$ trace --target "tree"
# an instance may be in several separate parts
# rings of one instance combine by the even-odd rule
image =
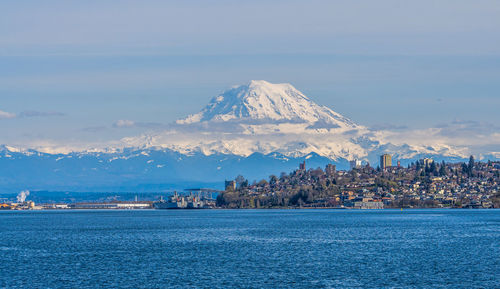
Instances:
[[[472,173],[472,169],[473,169],[475,164],[474,159],[475,158],[471,155],[469,159],[469,163],[468,166],[470,174]]]
[[[437,175],[437,167],[435,163],[436,162],[431,162],[431,164],[429,170],[432,174]]]
[[[307,195],[306,200],[308,203],[312,203],[314,201],[314,197],[312,192],[310,190]]]
[[[465,164],[467,163],[462,163],[462,173],[464,174],[468,174],[469,172],[469,167]]]
[[[269,180],[269,184],[271,185],[275,185],[278,181],[278,179],[275,175],[271,175]]]
[[[440,167],[439,171],[439,175],[442,176],[448,175],[447,174],[446,167],[444,161],[443,162]]]
[[[435,162],[430,162],[430,164],[426,164],[425,169],[425,171],[427,175],[431,175],[433,172],[433,171],[436,167],[436,166]]]
[[[235,179],[236,184],[238,188],[240,188],[242,183],[246,180],[245,179],[242,175],[238,175]]]
[[[269,183],[264,179],[261,179],[263,180],[259,181],[257,185],[262,186],[264,186]]]
[[[222,194],[218,194],[216,200],[216,205],[219,207],[226,205],[226,201],[224,197],[224,193],[220,193]]]

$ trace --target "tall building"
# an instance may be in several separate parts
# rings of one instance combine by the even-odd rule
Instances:
[[[380,157],[380,168],[383,170],[387,168],[392,166],[392,159],[391,155],[387,154],[385,154]]]
[[[356,159],[355,160],[349,161],[351,170],[355,168],[360,168],[361,166],[361,161]]]
[[[299,170],[305,171],[306,169],[306,163],[304,160],[304,162],[299,164]]]
[[[425,167],[430,166],[431,166],[431,164],[435,161],[432,159],[428,158],[424,158],[422,161],[422,162]]]
[[[226,179],[225,184],[225,190],[228,191],[235,191],[236,189],[236,182],[234,180],[228,181]]]
[[[325,170],[325,171],[328,176],[331,176],[335,174],[336,170],[336,166],[332,164],[327,164]]]

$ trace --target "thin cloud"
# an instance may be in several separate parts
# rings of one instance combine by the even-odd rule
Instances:
[[[483,122],[480,121],[464,120],[457,119],[449,123],[442,123],[437,125],[436,128],[439,128],[441,135],[449,137],[463,136],[464,137],[469,136],[473,138],[477,138],[479,136],[489,136],[494,134],[500,132],[500,126],[493,123]]]
[[[130,120],[117,120],[113,125],[113,127],[118,128],[130,128],[135,126],[137,124],[134,121]]]
[[[370,127],[370,130],[376,131],[383,130],[397,130],[395,131],[407,130],[408,128],[408,126],[404,125],[398,125],[386,123],[381,123],[383,124],[376,124]]]
[[[160,123],[148,122],[138,122],[131,120],[121,119],[123,120],[119,120],[112,124],[113,128],[159,128],[164,126]]]
[[[101,132],[107,130],[108,128],[104,126],[95,126],[91,127],[86,127],[82,129],[81,130],[81,131],[86,132],[92,132],[90,133]]]
[[[452,147],[466,149],[468,154],[484,154],[488,152],[496,151],[500,144],[500,126],[491,123],[467,120],[455,120],[448,123],[441,123],[430,128],[422,129],[412,129],[396,131],[397,130],[381,130],[376,132],[377,136],[384,141],[399,145],[406,144],[419,146],[440,145],[444,145]]]
[[[52,117],[65,116],[65,114],[60,112],[47,112],[31,110],[27,111],[24,111],[17,114],[3,111],[0,110],[0,119],[8,119],[19,118],[40,117]]]
[[[8,119],[15,118],[16,116],[16,114],[8,112],[7,112],[0,110],[0,119]]]
[[[65,116],[66,114],[59,112],[48,112],[29,110],[31,111],[24,111],[20,113],[19,113],[18,117],[50,117]]]

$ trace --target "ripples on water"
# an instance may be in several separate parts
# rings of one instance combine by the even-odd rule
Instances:
[[[221,288],[226,287],[254,287],[258,288],[301,287],[328,288],[348,287],[469,288],[500,288],[500,210],[392,210],[370,211],[320,210],[211,210],[189,211],[110,211],[12,211],[0,212],[0,288],[24,287],[35,288],[84,288],[107,287],[136,288],[185,287]]]

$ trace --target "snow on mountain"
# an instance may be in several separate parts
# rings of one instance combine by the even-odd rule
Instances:
[[[362,157],[367,155],[364,149],[350,140],[354,137],[362,135],[367,129],[325,106],[318,105],[290,84],[274,84],[261,80],[257,81],[252,80],[248,84],[234,87],[213,98],[209,104],[198,113],[177,121],[171,130],[129,138],[123,140],[128,146],[139,146],[168,148],[185,154],[201,152],[206,155],[221,153],[248,156],[254,153],[260,153],[267,154],[277,152],[287,156],[300,157],[313,152],[333,159],[353,157]]]
[[[386,131],[374,131],[356,123],[327,107],[316,103],[290,84],[275,84],[262,80],[253,80],[246,84],[232,87],[213,98],[200,112],[178,120],[161,131],[149,132],[142,135],[123,138],[122,140],[85,148],[72,148],[70,144],[55,146],[37,146],[35,151],[53,154],[68,154],[72,152],[87,153],[121,153],[125,148],[146,149],[167,149],[188,156],[201,154],[207,156],[221,154],[247,157],[255,153],[266,154],[278,153],[286,157],[297,158],[303,157],[311,153],[336,161],[358,159],[375,162],[378,154],[388,152],[402,159],[414,158],[419,155],[457,157],[467,157],[468,152],[464,147],[456,148],[443,141],[425,145],[415,142],[409,144],[400,140],[409,139],[414,135],[408,134],[398,140],[393,133]]]
[[[248,84],[234,87],[213,98],[209,104],[198,113],[177,121],[178,124],[188,124],[197,123],[205,121],[219,121],[241,120],[251,121],[253,120],[272,121],[302,122],[312,124],[316,123],[332,127],[353,128],[358,127],[355,123],[330,109],[330,108],[316,104],[290,84],[286,83],[278,84],[272,84],[263,80],[252,80]]]
[[[317,104],[289,84],[274,84],[264,81],[252,81],[247,84],[231,88],[212,99],[210,103],[198,113],[179,120],[161,131],[126,138],[106,144],[79,149],[68,144],[57,146],[37,146],[37,150],[7,146],[0,146],[0,191],[49,189],[72,190],[107,190],[116,191],[139,190],[159,190],[191,186],[196,182],[202,186],[222,186],[222,179],[234,178],[239,173],[251,179],[264,178],[273,173],[293,170],[299,162],[307,160],[309,167],[318,167],[334,161],[340,170],[348,167],[348,160],[356,159],[368,161],[376,166],[380,154],[389,153],[404,163],[423,157],[432,157],[449,161],[468,158],[469,149],[450,145],[446,138],[439,138],[437,132],[430,136],[427,131],[406,133],[402,135],[382,130],[374,131],[357,124],[329,108]],[[484,155],[499,158],[499,152]],[[407,143],[414,138],[427,141]]]
[[[290,84],[274,84],[261,80],[252,80],[247,84],[233,87],[216,96],[200,112],[179,120],[167,131],[123,139],[124,146],[166,148],[185,154],[201,153],[207,155],[222,153],[243,156],[248,156],[254,153],[269,154],[275,152],[291,157],[302,157],[312,152],[332,160],[347,159],[376,159],[375,152],[388,143],[384,141],[383,132],[373,132],[325,106],[318,105]],[[399,151],[401,157],[409,158],[419,154],[447,154],[454,157],[463,156],[460,152],[439,145],[437,146],[418,147],[406,146]],[[398,146],[391,146],[393,153],[398,152]]]

